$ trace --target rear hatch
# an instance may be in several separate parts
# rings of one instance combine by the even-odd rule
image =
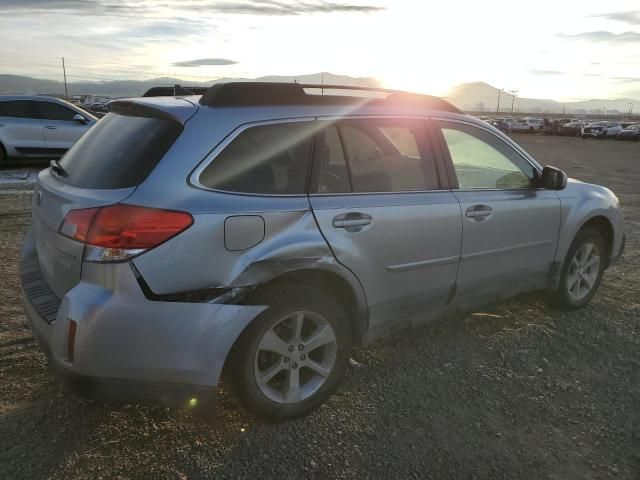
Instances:
[[[70,210],[105,206],[122,202],[134,192],[136,187],[147,177],[182,132],[184,119],[174,118],[165,111],[140,106],[131,102],[120,102],[76,143],[59,162],[59,168],[43,170],[39,175],[33,200],[33,213],[32,224],[40,268],[44,279],[56,295],[61,298],[80,281],[84,249],[84,244],[59,233],[63,220]],[[190,103],[193,113],[197,108]]]

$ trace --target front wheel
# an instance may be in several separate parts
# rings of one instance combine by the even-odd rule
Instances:
[[[256,416],[271,420],[287,420],[307,414],[319,406],[331,396],[346,370],[352,345],[351,331],[345,312],[331,296],[316,288],[291,284],[282,284],[268,287],[251,298],[251,304],[269,304],[268,309],[257,317],[243,334],[234,348],[231,360],[231,379],[235,393],[241,405]]]
[[[607,260],[606,243],[602,235],[599,231],[589,228],[585,228],[578,233],[569,250],[562,268],[560,281],[557,289],[554,293],[554,304],[558,307],[565,310],[572,310],[581,308],[587,304],[595,294],[601,281]]]

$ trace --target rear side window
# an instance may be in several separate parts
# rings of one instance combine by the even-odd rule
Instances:
[[[35,108],[35,105],[33,101],[23,100],[18,100],[16,101],[4,101],[0,102],[0,116],[18,118],[29,118],[34,119],[38,118],[38,114]]]
[[[323,135],[318,136],[316,147],[316,192],[321,193],[342,193],[350,191],[364,193],[415,191],[435,190],[439,188],[438,180],[434,160],[426,144],[423,122],[419,121],[399,119],[364,119],[360,120],[344,120],[326,128]]]
[[[62,105],[51,102],[46,102],[42,101],[37,103],[38,107],[40,111],[41,118],[49,120],[56,120],[71,121],[77,112],[69,108]]]
[[[304,121],[266,125],[253,127],[243,131],[204,169],[199,178],[201,184],[208,188],[233,192],[261,194],[304,194],[315,122]]]
[[[146,178],[182,132],[182,126],[178,123],[163,119],[120,115],[113,113],[109,113],[92,127],[66,154],[59,163],[69,175],[62,180],[66,183],[83,188],[104,189],[128,188],[139,185]]]

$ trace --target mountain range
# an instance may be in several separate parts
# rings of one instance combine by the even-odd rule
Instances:
[[[568,114],[589,113],[604,113],[605,109],[608,113],[627,113],[632,102],[635,112],[640,111],[640,100],[628,98],[610,99],[593,99],[570,102],[561,102],[550,99],[542,99],[519,97],[515,97],[514,105],[514,112],[545,113],[564,113]],[[473,82],[458,85],[449,90],[446,95],[447,99],[464,111],[484,112],[496,112],[499,89],[483,82]],[[500,112],[510,112],[513,98],[510,93],[502,91],[500,97]]]
[[[166,77],[141,81],[133,80],[124,80],[100,82],[68,82],[69,95],[93,95],[113,98],[139,96],[153,86],[179,84],[185,86],[209,86],[215,83],[229,81],[259,81],[317,83],[377,87],[381,84],[373,77],[352,77],[324,72],[320,73],[296,76],[267,76],[254,79],[222,78],[204,82],[196,82]],[[564,113],[568,114],[616,112],[627,113],[631,102],[634,106],[634,112],[640,112],[640,100],[627,98],[613,99],[594,99],[572,102],[561,102],[550,99],[543,99],[516,97],[514,103],[514,112],[545,113]],[[472,82],[460,84],[452,88],[446,93],[445,98],[464,111],[485,112],[496,112],[498,89],[484,82]],[[64,95],[64,83],[59,81],[7,74],[0,74],[0,94],[43,94]],[[500,112],[511,112],[512,94],[502,91],[500,98]]]

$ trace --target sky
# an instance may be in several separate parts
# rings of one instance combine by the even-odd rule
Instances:
[[[566,101],[593,98],[640,98],[640,0],[593,1],[535,0],[521,2],[490,0],[423,1],[397,0],[305,0],[297,3],[278,0],[0,0],[0,72],[61,80],[61,60],[64,55],[69,80],[149,79],[165,76],[201,81],[225,77],[253,78],[266,75],[299,75],[323,71],[352,76],[377,78],[383,86],[439,95],[461,82],[483,81],[506,90],[517,89],[520,96]]]

